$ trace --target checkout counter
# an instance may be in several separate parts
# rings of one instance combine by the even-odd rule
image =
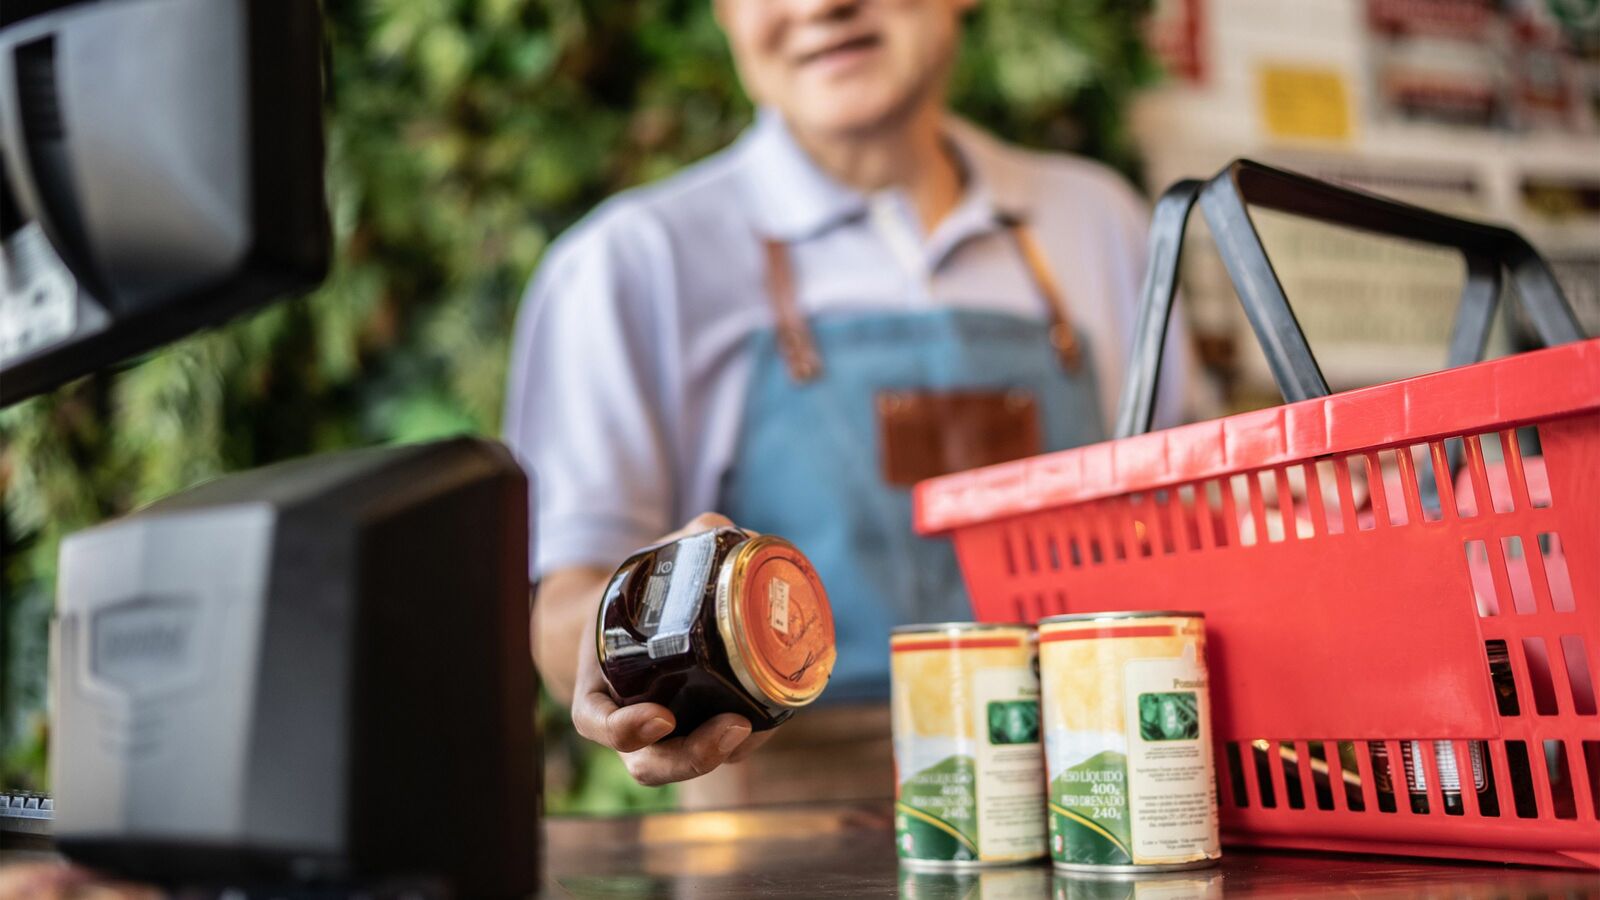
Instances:
[[[1160,897],[1171,898],[1315,897],[1319,896],[1493,898],[1540,897],[1600,897],[1600,879],[1595,873],[1338,854],[1295,853],[1228,847],[1217,868],[1135,878],[1064,876],[1043,865],[991,869],[969,874],[924,874],[900,870],[893,849],[893,824],[887,805],[831,805],[763,808],[740,811],[676,813],[607,818],[549,818],[544,825],[544,898],[728,898],[805,898],[993,900]],[[8,865],[53,859],[45,840],[27,846],[0,847],[0,877]],[[416,828],[429,828],[426,807],[418,808]]]

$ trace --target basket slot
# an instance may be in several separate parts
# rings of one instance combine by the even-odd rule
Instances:
[[[1513,588],[1519,577],[1527,579],[1536,608],[1547,610],[1564,611],[1557,608],[1555,596],[1552,591],[1546,570],[1545,555],[1539,539],[1516,534],[1516,547],[1521,558],[1512,574]]]
[[[1249,743],[1253,764],[1253,782],[1255,789],[1255,795],[1260,806],[1265,809],[1276,808],[1278,794],[1272,767],[1269,763],[1270,744],[1264,739],[1255,739]]]
[[[1159,489],[1154,494],[1155,501],[1154,516],[1159,539],[1160,552],[1164,555],[1172,555],[1178,552],[1178,545],[1181,539],[1181,523],[1174,520],[1174,492],[1167,489]]]
[[[1309,741],[1306,745],[1309,757],[1308,761],[1312,791],[1317,809],[1334,810],[1333,792],[1330,777],[1332,773],[1338,771],[1336,766],[1330,770],[1326,745],[1321,741]]]
[[[1018,544],[1023,548],[1021,554],[1017,561],[1019,565],[1025,566],[1025,571],[1031,575],[1036,574],[1040,571],[1039,558],[1034,544],[1032,531],[1024,523],[1019,525],[1015,532]]]
[[[1520,709],[1531,715],[1536,711],[1527,708],[1533,695],[1532,679],[1523,649],[1511,641],[1507,641],[1508,647],[1507,659],[1509,663],[1514,686]]]
[[[1399,477],[1398,456],[1392,451],[1365,453],[1372,479],[1369,488],[1373,504],[1373,517],[1377,525],[1404,526],[1410,521],[1407,516],[1407,505],[1404,498],[1391,493],[1389,472],[1393,472],[1395,479]]]
[[[1500,538],[1502,556],[1505,561],[1514,609],[1520,614],[1531,614],[1537,611],[1534,595],[1534,587],[1529,572],[1530,567],[1523,540],[1519,535],[1508,535]]]
[[[1532,613],[1532,609],[1517,608],[1511,587],[1507,567],[1500,542],[1491,540],[1486,543],[1490,574],[1498,602],[1497,606],[1501,613],[1512,611],[1522,614]]]
[[[1415,447],[1403,447],[1385,452],[1394,458],[1404,502],[1399,508],[1404,510],[1405,522],[1399,524],[1413,523],[1420,524],[1425,521],[1422,493],[1416,468]]]
[[[1438,461],[1443,458],[1442,445],[1435,442],[1414,444],[1409,449],[1408,453],[1421,509],[1421,521],[1428,523],[1443,521],[1446,506],[1453,503],[1453,495],[1448,493],[1448,468],[1447,461],[1441,477]]]
[[[1491,685],[1494,692],[1499,715],[1503,717],[1515,717],[1520,715],[1520,706],[1516,683],[1509,657],[1507,641],[1500,639],[1485,640]]]
[[[1450,746],[1457,772],[1461,774],[1459,796],[1458,814],[1470,818],[1479,818],[1482,814],[1479,798],[1480,792],[1488,787],[1485,755],[1481,744],[1464,741],[1452,741]],[[1476,746],[1478,753],[1472,752]]]
[[[1600,740],[1586,740],[1581,742],[1581,754],[1584,761],[1584,772],[1587,778],[1587,791],[1583,792],[1590,802],[1590,818],[1600,818]]]
[[[1421,814],[1438,813],[1450,814],[1451,805],[1447,800],[1443,790],[1445,784],[1438,761],[1439,752],[1453,753],[1447,742],[1431,741],[1411,741],[1414,771],[1409,788],[1411,793],[1413,810]],[[1461,781],[1458,767],[1456,783],[1458,795]],[[1422,777],[1418,779],[1414,773],[1420,773]]]
[[[1486,541],[1479,539],[1469,539],[1463,544],[1468,572],[1469,584],[1472,590],[1475,607],[1481,617],[1491,617],[1500,615],[1501,610],[1500,599],[1490,567]]]
[[[1159,541],[1153,495],[1135,493],[1123,500],[1112,501],[1110,505],[1113,512],[1114,531],[1125,543],[1128,549],[1128,558],[1135,559],[1151,557]]]
[[[1548,753],[1550,749],[1547,744],[1536,739],[1523,743],[1527,751],[1534,789],[1534,798],[1541,818],[1552,818],[1555,805],[1553,780]]]
[[[1233,547],[1242,547],[1254,545],[1256,532],[1253,526],[1247,524],[1250,509],[1248,489],[1243,474],[1235,474],[1219,480],[1222,498],[1224,531],[1229,536],[1228,544]]]
[[[1483,455],[1489,489],[1490,504],[1489,508],[1496,514],[1508,514],[1515,510],[1506,443],[1502,441],[1500,432],[1487,432],[1478,436]]]
[[[1301,468],[1304,474],[1306,503],[1309,513],[1311,531],[1314,537],[1324,537],[1330,534],[1321,469],[1322,461],[1304,463]]]
[[[1597,707],[1594,680],[1589,666],[1585,643],[1581,635],[1570,634],[1561,636],[1560,649],[1573,702],[1573,713],[1582,716],[1593,716],[1597,714]]]
[[[1503,456],[1503,462],[1513,507],[1517,509],[1526,510],[1533,508],[1524,463],[1524,450],[1521,444],[1521,436],[1518,430],[1507,429],[1499,433]]]
[[[1068,561],[1073,568],[1082,568],[1086,563],[1087,558],[1086,542],[1082,525],[1082,516],[1070,513],[1065,519],[1063,523],[1067,530],[1068,554]]]
[[[1220,549],[1233,546],[1236,542],[1229,529],[1231,503],[1225,503],[1226,492],[1223,483],[1216,479],[1208,479],[1203,484],[1202,489],[1204,494],[1206,514],[1202,521],[1202,534],[1206,536],[1207,547]]]
[[[1542,437],[1538,427],[1533,424],[1516,429],[1517,462],[1522,470],[1521,478],[1527,492],[1528,508],[1537,509],[1550,508],[1552,498],[1548,476],[1543,459],[1543,446]],[[1528,461],[1536,457],[1540,459],[1537,464],[1529,465]]]
[[[1367,806],[1364,788],[1370,786],[1370,771],[1364,767],[1358,754],[1356,741],[1340,741],[1335,745],[1339,762],[1344,807],[1353,812],[1364,812]]]
[[[1419,755],[1416,750],[1422,743],[1411,738],[1398,741],[1399,755],[1389,757],[1395,761],[1393,774],[1395,778],[1394,787],[1399,810],[1426,816],[1430,811],[1426,789],[1418,790],[1419,786],[1424,786],[1429,783],[1426,773],[1420,768]]]
[[[1470,517],[1484,514],[1493,509],[1491,496],[1489,488],[1486,467],[1481,444],[1478,436],[1470,435],[1462,438],[1465,451],[1466,465],[1469,475],[1469,483],[1472,490],[1470,496],[1466,496],[1467,508],[1461,515]],[[1458,494],[1458,505],[1464,494]]]
[[[1551,793],[1551,806],[1554,817],[1558,819],[1577,819],[1577,806],[1573,775],[1565,742],[1558,739],[1544,739],[1544,754]]]
[[[1572,612],[1576,606],[1572,582],[1566,561],[1563,542],[1555,532],[1539,533],[1537,543],[1542,562],[1540,574],[1544,577],[1553,609],[1557,612]]]
[[[1440,520],[1449,517],[1459,516],[1459,508],[1451,472],[1450,457],[1446,442],[1440,441],[1431,441],[1428,445],[1431,460],[1433,485],[1437,495]]]
[[[1484,768],[1484,783],[1481,789],[1477,791],[1474,798],[1480,815],[1486,817],[1499,817],[1501,813],[1501,802],[1502,792],[1506,783],[1504,755],[1499,757],[1498,769],[1494,749],[1499,746],[1499,742],[1485,742],[1479,741],[1478,745]]]
[[[1380,742],[1356,742],[1358,764],[1363,778],[1364,794],[1368,808],[1381,812],[1394,812],[1393,796],[1386,755]]]
[[[1348,533],[1375,530],[1378,518],[1375,493],[1372,488],[1375,478],[1367,457],[1361,453],[1345,457],[1345,469],[1348,474],[1351,495],[1348,502],[1349,516],[1355,523]],[[1381,475],[1376,475],[1379,480],[1381,485]],[[1341,495],[1342,502],[1346,499]]]
[[[1277,516],[1280,527],[1269,533],[1269,537],[1276,542],[1299,539],[1301,537],[1299,517],[1295,505],[1295,499],[1303,495],[1304,485],[1303,476],[1297,479],[1291,477],[1291,472],[1299,473],[1299,466],[1275,468],[1271,470],[1277,499]],[[1294,481],[1300,481],[1297,491]],[[1263,482],[1267,474],[1263,472]]]
[[[1313,515],[1321,515],[1322,534],[1339,536],[1355,529],[1347,524],[1347,518],[1344,511],[1349,506],[1343,485],[1348,476],[1339,474],[1337,460],[1325,458],[1316,461],[1313,468],[1318,485],[1317,495],[1312,500],[1317,511]]]
[[[1276,741],[1281,763],[1286,804],[1290,809],[1304,809],[1306,792],[1304,781],[1305,758],[1304,745],[1293,741]]]
[[[1439,480],[1434,468],[1430,444],[1420,443],[1399,450],[1402,476],[1408,499],[1416,498],[1412,521],[1419,523],[1437,523],[1443,520],[1443,504],[1438,484]]]
[[[1173,536],[1173,552],[1180,553],[1194,552],[1199,549],[1199,540],[1198,529],[1195,523],[1195,506],[1191,486],[1185,485],[1169,492],[1166,505],[1168,529]],[[1189,489],[1190,495],[1186,500],[1184,496],[1184,489]]]
[[[1519,740],[1509,740],[1504,742],[1506,762],[1510,784],[1510,791],[1516,816],[1520,818],[1536,818],[1538,814],[1538,807],[1535,799],[1531,768],[1526,742]]]
[[[1531,685],[1535,711],[1539,716],[1553,716],[1559,713],[1557,697],[1551,670],[1551,662],[1547,645],[1543,637],[1524,637],[1521,642]]]
[[[1441,504],[1448,517],[1467,519],[1476,515],[1476,509],[1470,489],[1471,485],[1457,479],[1457,474],[1465,463],[1465,439],[1460,436],[1452,436],[1435,443],[1443,449],[1434,453],[1434,466],[1441,493]]]
[[[1181,543],[1185,551],[1194,552],[1211,549],[1209,545],[1209,527],[1203,524],[1204,512],[1199,499],[1204,489],[1193,484],[1186,484],[1178,487],[1173,507],[1173,514],[1178,523],[1176,529],[1183,537]]]
[[[1126,500],[1118,501],[1114,500],[1101,503],[1103,529],[1112,558],[1119,562],[1127,561],[1131,555],[1129,544],[1132,530],[1128,520]]]
[[[1400,744],[1395,741],[1370,741],[1368,745],[1374,774],[1378,811],[1385,813],[1395,813],[1403,806],[1398,803],[1398,795],[1404,791],[1404,777],[1400,759]],[[1409,803],[1404,806],[1409,812]]]

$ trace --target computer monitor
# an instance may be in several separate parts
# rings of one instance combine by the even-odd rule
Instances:
[[[329,263],[330,230],[323,190],[322,66],[324,55],[320,8],[315,0],[114,0],[66,5],[45,0],[8,1],[0,32],[0,314],[0,407],[321,282]]]
[[[528,481],[508,450],[493,441],[459,438],[436,443],[367,449],[304,458],[209,481],[130,515],[71,535],[62,544],[54,647],[56,694],[51,751],[56,846],[72,859],[121,876],[170,884],[444,883],[462,897],[524,896],[538,888],[539,757],[535,734],[535,680],[528,639]]]

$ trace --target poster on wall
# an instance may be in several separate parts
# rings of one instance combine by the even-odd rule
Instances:
[[[1385,122],[1420,122],[1486,128],[1502,127],[1510,122],[1509,89],[1505,67],[1505,34],[1501,15],[1494,0],[1366,0],[1374,119]]]
[[[1145,23],[1145,39],[1148,47],[1161,64],[1168,77],[1178,82],[1193,85],[1204,84],[1207,76],[1205,0],[1157,0]]]
[[[1487,129],[1594,133],[1600,101],[1600,0],[1366,0],[1366,23],[1369,34],[1369,64],[1375,119],[1385,122],[1419,122]]]

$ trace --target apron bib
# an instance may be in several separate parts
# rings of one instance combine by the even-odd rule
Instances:
[[[1071,324],[1064,301],[1028,232],[1016,224],[1009,229],[1047,309],[1047,320],[961,309],[803,318],[797,311],[787,247],[767,244],[768,291],[777,325],[751,336],[752,375],[733,463],[723,480],[720,509],[741,526],[786,537],[810,557],[827,588],[835,619],[838,662],[820,705],[887,699],[889,629],[901,624],[971,619],[971,609],[950,541],[917,537],[912,526],[910,478],[941,474],[941,462],[960,467],[1105,440],[1090,350]]]

